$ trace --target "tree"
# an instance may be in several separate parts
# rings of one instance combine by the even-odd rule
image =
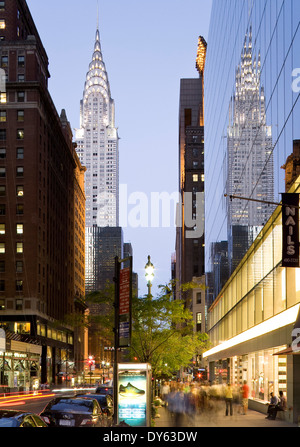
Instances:
[[[172,288],[168,286],[161,286],[161,295],[155,299],[148,295],[142,298],[137,298],[133,300],[132,313],[132,335],[131,352],[140,362],[149,363],[151,364],[153,375],[164,374],[170,375],[181,368],[189,365],[194,355],[203,352],[208,346],[208,338],[207,334],[194,333],[194,324],[192,314],[185,306],[185,302],[178,300],[174,300],[171,292]],[[194,287],[191,283],[189,287]],[[186,284],[184,288],[188,288]]]

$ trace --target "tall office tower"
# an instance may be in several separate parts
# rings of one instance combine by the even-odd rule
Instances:
[[[226,192],[228,196],[235,195],[243,199],[227,199],[229,273],[233,272],[249,247],[269,218],[271,206],[266,202],[274,202],[274,181],[272,143],[272,136],[271,127],[266,125],[266,102],[264,89],[260,82],[261,62],[259,52],[257,58],[253,57],[252,38],[251,26],[249,33],[245,38],[244,45],[241,56],[241,62],[236,71],[235,93],[231,100],[229,115],[230,121],[227,134],[227,173]]]
[[[93,54],[86,77],[83,95],[80,105],[80,128],[76,130],[77,153],[80,161],[87,169],[85,180],[86,202],[86,293],[104,288],[106,279],[113,280],[114,272],[114,267],[108,272],[107,256],[111,259],[121,255],[123,240],[122,229],[118,227],[119,221],[119,154],[118,143],[119,139],[117,129],[115,125],[115,110],[114,101],[111,97],[110,87],[101,49],[99,28],[97,28]],[[108,245],[112,251],[106,255]],[[116,237],[119,241],[116,246]],[[102,248],[106,246],[105,253]]]
[[[181,200],[179,214],[179,224],[176,230],[176,262],[173,266],[176,270],[176,278],[179,285],[192,281],[194,277],[200,278],[204,273],[204,174],[204,101],[203,80],[206,50],[207,45],[204,38],[199,36],[196,64],[196,67],[199,73],[199,77],[194,79],[181,79],[180,84],[179,127],[179,191]],[[176,298],[183,298],[178,287],[176,293]]]
[[[63,322],[67,314],[73,314],[78,308],[75,304],[75,284],[79,286],[78,291],[82,293],[83,271],[84,260],[79,260],[81,269],[75,269],[75,201],[80,196],[81,207],[84,208],[83,181],[75,187],[76,167],[82,174],[82,167],[76,159],[71,130],[64,111],[59,117],[48,90],[48,58],[27,4],[25,0],[0,1],[0,52],[1,74],[5,73],[5,91],[1,92],[0,115],[0,306],[0,326],[18,338],[21,343],[14,346],[7,340],[6,350],[10,351],[8,368],[4,368],[4,359],[1,368],[2,373],[1,381],[10,387],[19,386],[32,386],[33,366],[29,348],[27,354],[17,355],[25,339],[33,340],[36,347],[41,347],[41,356],[35,364],[35,374],[42,382],[55,383],[64,372],[72,375],[74,363],[74,330]],[[83,242],[84,236],[78,227],[76,234]],[[18,363],[22,356],[24,361],[21,374]],[[75,282],[75,272],[78,276]]]
[[[274,208],[251,200],[227,199],[224,194],[238,195],[255,200],[281,202],[281,193],[285,191],[284,170],[280,168],[285,164],[287,158],[293,151],[293,141],[299,139],[300,129],[297,124],[300,118],[299,87],[297,76],[298,59],[300,40],[299,28],[300,4],[297,0],[281,1],[274,7],[273,1],[250,0],[241,0],[237,2],[230,0],[213,0],[205,68],[205,252],[205,271],[208,276],[213,272],[219,243],[228,241],[228,251],[238,254],[237,263],[244,249],[243,244],[249,242],[249,228],[251,238],[255,236],[262,224],[266,223]],[[236,233],[237,239],[235,245],[228,237],[228,222],[233,222],[229,236]],[[218,296],[219,287],[207,293],[212,300]],[[228,274],[235,268],[235,255],[230,259],[231,267]]]
[[[119,223],[119,172],[118,133],[115,124],[115,114],[114,101],[111,97],[109,82],[101,50],[99,29],[97,29],[93,55],[86,77],[83,95],[80,105],[80,129],[76,129],[77,152],[81,163],[87,168],[86,177],[86,227],[117,227]]]

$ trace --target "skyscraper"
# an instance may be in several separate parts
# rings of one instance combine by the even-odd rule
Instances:
[[[77,152],[81,163],[87,168],[86,177],[86,226],[108,227],[117,227],[119,223],[119,172],[118,133],[115,124],[115,116],[114,101],[111,97],[110,87],[101,49],[99,28],[97,28],[93,55],[87,72],[83,95],[80,105],[80,128],[76,130]]]
[[[257,58],[253,57],[252,38],[252,27],[246,35],[241,56],[241,62],[236,71],[235,93],[230,101],[229,120],[230,120],[227,133],[227,177],[226,187],[228,211],[227,215],[228,235],[228,249],[230,274],[232,273],[255,238],[267,221],[270,214],[270,205],[266,202],[274,202],[274,181],[272,143],[272,136],[271,127],[266,125],[266,103],[264,89],[260,82],[261,61],[259,52]],[[229,199],[230,194],[241,198]],[[248,202],[248,198],[252,199]]]
[[[280,1],[274,10],[274,2],[257,0],[241,0],[237,2],[230,0],[213,0],[205,70],[205,253],[205,271],[208,276],[213,271],[217,253],[218,243],[228,241],[228,253],[235,251],[241,255],[239,250],[249,238],[249,230],[255,235],[272,214],[274,207],[250,200],[227,199],[224,194],[238,195],[255,200],[281,202],[281,193],[285,190],[284,171],[282,167],[293,150],[293,141],[299,139],[299,128],[298,124],[300,114],[299,91],[296,78],[299,65],[298,56],[300,49],[299,29],[300,3],[296,0]],[[234,258],[229,254],[230,266],[229,273],[235,268]],[[227,238],[234,233],[238,236],[235,243]],[[217,297],[217,293],[208,293],[213,299]],[[231,231],[227,227],[232,220]]]
[[[83,97],[80,103],[80,128],[76,130],[77,153],[80,161],[87,169],[85,178],[86,210],[86,292],[98,290],[105,286],[103,278],[113,280],[114,269],[108,273],[107,258],[113,266],[113,257],[122,255],[123,245],[122,229],[118,227],[119,223],[119,154],[118,143],[119,139],[117,129],[115,125],[115,110],[114,101],[111,96],[110,87],[101,49],[99,27],[97,27],[93,54],[86,77],[84,88]],[[108,244],[112,249],[108,252]],[[106,244],[106,250],[102,249]]]

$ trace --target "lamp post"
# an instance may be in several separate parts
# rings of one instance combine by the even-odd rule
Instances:
[[[150,260],[150,256],[149,254],[147,263],[145,266],[145,276],[147,281],[148,291],[148,296],[150,297],[152,296],[151,293],[152,282],[154,277],[154,267]]]

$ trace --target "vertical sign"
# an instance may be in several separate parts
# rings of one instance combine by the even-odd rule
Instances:
[[[299,267],[299,193],[286,193],[282,195],[282,267]]]
[[[119,347],[130,347],[131,331],[131,304],[132,282],[132,266],[120,269],[119,284]]]

